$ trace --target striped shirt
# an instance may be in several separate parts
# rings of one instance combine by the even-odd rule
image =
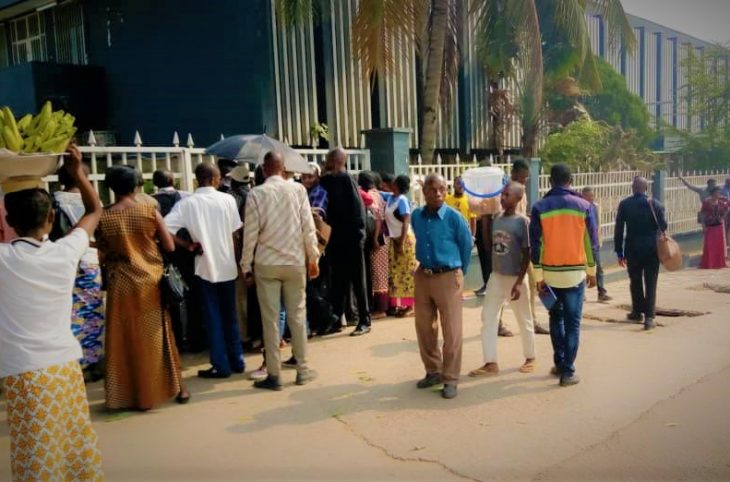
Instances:
[[[252,264],[271,266],[303,266],[307,260],[316,262],[319,257],[315,226],[306,189],[301,184],[286,181],[280,176],[270,176],[264,184],[251,190],[246,203],[243,250],[241,265],[243,273],[252,272]]]

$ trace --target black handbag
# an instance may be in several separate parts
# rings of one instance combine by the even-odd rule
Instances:
[[[167,260],[166,259],[163,273],[160,284],[161,293],[163,304],[167,306],[178,305],[184,301],[185,295],[189,288],[185,282],[178,268]]]

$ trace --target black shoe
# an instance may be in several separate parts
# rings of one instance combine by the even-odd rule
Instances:
[[[562,369],[557,366],[553,366],[550,371],[550,374],[557,377],[561,377],[562,373]]]
[[[485,296],[486,292],[486,285],[483,285],[482,287],[474,291],[474,294],[477,296],[481,297]]]
[[[560,386],[565,387],[575,385],[579,383],[580,381],[579,377],[573,374],[574,375],[567,375],[561,376],[560,382]]]
[[[270,375],[263,380],[255,381],[253,385],[255,388],[272,390],[275,391],[282,391],[282,386],[278,377]]]
[[[647,331],[651,330],[655,328],[656,328],[656,324],[653,318],[649,318],[647,317],[644,322],[644,330]]]
[[[350,333],[350,336],[361,336],[370,332],[372,328],[368,325],[359,325],[354,331]]]
[[[607,302],[612,300],[612,297],[611,297],[604,292],[605,293],[599,293],[598,297],[598,301],[601,302]]]
[[[296,368],[298,364],[298,362],[296,358],[292,355],[288,360],[282,362],[282,366],[288,368]]]
[[[191,396],[189,392],[185,392],[181,391],[177,396],[175,400],[179,404],[187,404],[190,400]]]
[[[639,323],[643,322],[643,315],[640,313],[632,313],[634,312],[627,314],[627,320],[632,321]]]
[[[326,336],[335,334],[339,333],[343,331],[343,328],[339,321],[335,324],[334,324],[321,332],[321,336]]]
[[[316,379],[318,374],[315,370],[309,369],[305,369],[298,372],[296,378],[296,382],[295,380],[296,385],[304,385]]]
[[[224,374],[220,372],[216,368],[212,367],[206,370],[199,370],[197,376],[201,378],[210,379],[221,379],[228,378],[232,375],[228,374]]]
[[[446,399],[452,399],[456,397],[457,395],[457,386],[453,384],[445,384],[442,390],[442,397]]]
[[[244,373],[246,368],[245,364],[244,364],[239,367],[236,367],[232,369],[232,372],[239,374],[240,374]]]
[[[423,379],[418,381],[417,388],[424,389],[436,386],[442,383],[441,374],[427,374]]]

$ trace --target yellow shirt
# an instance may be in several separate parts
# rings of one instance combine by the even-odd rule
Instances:
[[[460,212],[467,222],[471,219],[476,218],[475,214],[470,211],[469,206],[469,199],[468,195],[464,194],[460,197],[456,197],[455,195],[451,194],[447,194],[445,199],[445,203],[449,206]]]

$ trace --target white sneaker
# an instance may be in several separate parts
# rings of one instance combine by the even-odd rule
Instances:
[[[250,379],[256,381],[262,380],[267,378],[268,374],[267,369],[264,367],[261,368],[251,373],[249,376]]]

